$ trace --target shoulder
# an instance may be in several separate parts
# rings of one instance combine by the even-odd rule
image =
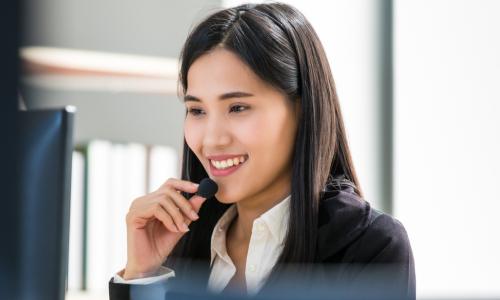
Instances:
[[[371,207],[369,203],[357,195],[351,187],[333,192],[326,192],[322,198],[320,206],[317,248],[317,261],[326,267],[330,266],[339,271],[335,277],[328,276],[329,279],[335,278],[343,285],[348,283],[359,290],[360,285],[367,284],[366,288],[373,288],[377,295],[384,295],[379,299],[415,299],[415,266],[411,247],[407,232],[402,223],[394,217]]]
[[[357,260],[384,263],[397,263],[406,262],[413,260],[410,242],[407,232],[403,224],[396,218],[388,214],[379,211],[372,208],[371,213],[370,224],[364,232],[359,238],[357,247],[353,250]]]
[[[411,246],[406,229],[398,219],[388,214],[372,208],[368,202],[361,198],[350,188],[346,188],[339,191],[325,193],[320,206],[318,234],[318,246],[319,261],[333,258],[342,262],[398,262],[412,260]]]

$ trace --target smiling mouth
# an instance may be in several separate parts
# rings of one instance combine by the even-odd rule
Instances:
[[[248,160],[248,156],[246,155],[242,155],[240,156],[239,156],[223,160],[218,160],[220,161],[214,160],[209,160],[212,167],[217,170],[224,170],[240,165],[244,163]]]

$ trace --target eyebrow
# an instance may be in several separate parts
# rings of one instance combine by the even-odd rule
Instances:
[[[255,95],[248,93],[244,92],[236,91],[234,92],[225,93],[219,96],[219,100],[224,100],[232,98],[236,98],[251,97]],[[201,102],[202,101],[198,98],[194,96],[190,95],[185,95],[184,98],[184,102],[191,101]]]

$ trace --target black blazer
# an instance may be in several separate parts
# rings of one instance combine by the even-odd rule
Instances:
[[[383,299],[391,298],[396,299],[415,299],[415,273],[414,260],[409,240],[404,226],[396,219],[371,207],[368,202],[358,197],[351,186],[343,186],[341,190],[326,190],[323,195],[319,212],[316,260],[318,267],[314,279],[314,284],[328,287],[333,291],[337,291],[340,298],[344,299],[350,297],[360,299],[372,298]],[[114,283],[112,277],[109,283],[109,294],[111,300],[130,299],[130,285]],[[206,249],[210,249],[210,239],[206,239],[205,244]],[[208,256],[203,258],[208,262],[210,251],[204,251]],[[204,275],[208,279],[209,269]],[[178,270],[174,268],[177,278]],[[171,277],[169,281],[177,279]]]

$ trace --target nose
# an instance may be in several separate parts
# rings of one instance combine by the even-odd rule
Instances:
[[[212,115],[208,120],[205,127],[203,137],[203,144],[206,149],[211,149],[212,151],[215,149],[222,149],[227,147],[231,143],[232,139],[230,129],[227,125],[227,121],[221,116]]]

